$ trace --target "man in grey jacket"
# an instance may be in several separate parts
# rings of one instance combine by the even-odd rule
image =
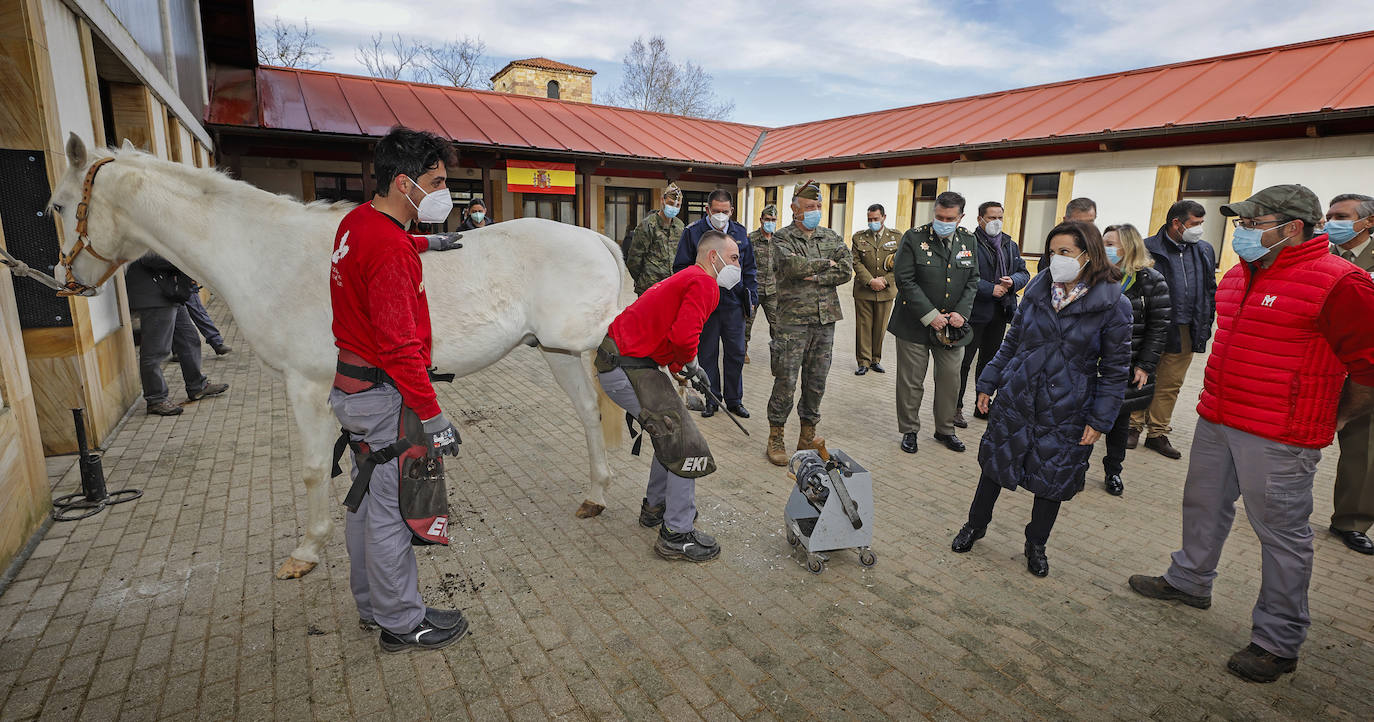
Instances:
[[[175,349],[182,372],[188,402],[227,392],[228,384],[210,383],[201,370],[201,349],[200,338],[186,306],[193,284],[192,280],[164,258],[150,252],[129,264],[126,274],[126,287],[131,312],[139,314],[141,331],[139,367],[148,414],[167,416],[182,414],[183,406],[169,402],[169,391],[161,370],[162,364]]]

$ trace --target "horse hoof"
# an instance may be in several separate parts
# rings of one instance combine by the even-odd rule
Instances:
[[[600,515],[605,509],[604,505],[595,503],[590,501],[584,501],[574,515],[578,518],[590,518]]]
[[[276,573],[276,578],[280,580],[293,579],[301,578],[313,570],[316,566],[316,562],[309,562],[301,561],[291,557],[280,566]]]

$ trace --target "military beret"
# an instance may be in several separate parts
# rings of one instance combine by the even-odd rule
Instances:
[[[776,204],[767,204],[762,209],[760,216],[771,216],[776,217],[778,216],[778,212]]]
[[[669,200],[680,202],[682,199],[682,191],[677,187],[675,183],[670,182],[663,194],[663,198]]]
[[[798,183],[794,188],[793,199],[800,198],[814,200],[820,200],[820,186],[815,180],[808,180]]]

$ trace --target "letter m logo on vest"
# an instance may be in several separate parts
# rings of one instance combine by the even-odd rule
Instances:
[[[1265,295],[1262,301],[1262,306],[1267,307],[1272,307],[1274,303],[1278,297],[1277,295]]]

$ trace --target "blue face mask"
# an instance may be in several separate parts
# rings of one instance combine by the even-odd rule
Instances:
[[[765,221],[762,223],[762,227],[765,232],[771,234],[776,231],[776,225],[777,225],[775,221]]]
[[[1120,257],[1118,248],[1114,246],[1105,246],[1105,251],[1107,259],[1113,264],[1119,263]]]
[[[813,230],[819,225],[821,218],[821,212],[819,209],[815,209],[804,212],[802,221],[804,226],[808,230]]]
[[[1347,243],[1354,239],[1358,234],[1365,231],[1355,232],[1354,225],[1358,220],[1329,220],[1325,222],[1324,231],[1328,236],[1331,242],[1340,245]]]
[[[868,225],[869,230],[875,233],[879,232],[882,229],[883,225],[881,222],[873,221],[875,222],[869,222]]]
[[[1264,231],[1259,229],[1241,228],[1235,229],[1232,241],[1232,245],[1238,256],[1247,262],[1256,262],[1268,254],[1273,249],[1264,246],[1261,240]]]
[[[957,226],[957,222],[948,222],[937,220],[933,220],[932,225],[933,229],[936,234],[941,237],[948,237],[954,233]]]
[[[663,214],[670,220],[675,218],[678,214],[680,209],[677,206],[665,205],[663,209]]]

